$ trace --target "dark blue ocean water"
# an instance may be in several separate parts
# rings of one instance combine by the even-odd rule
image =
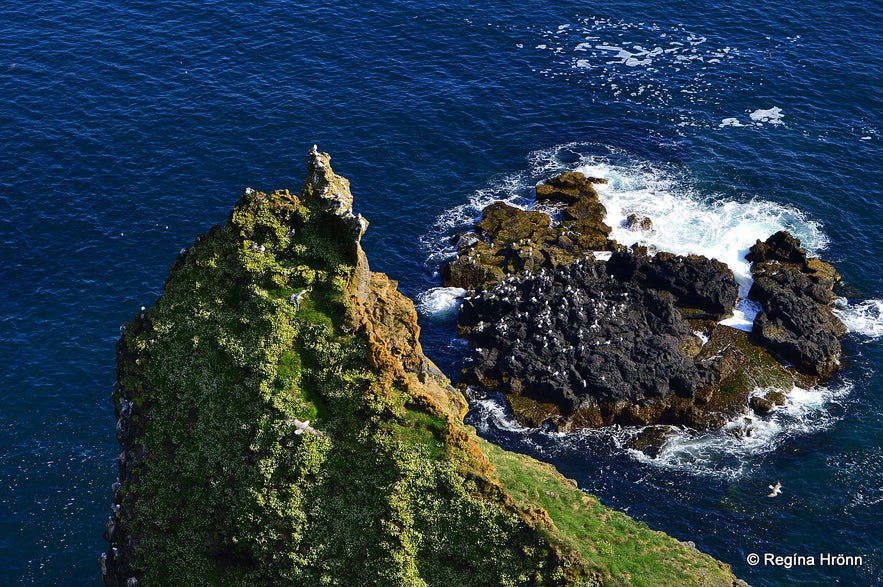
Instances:
[[[868,2],[606,2],[447,3],[401,2],[226,2],[47,0],[34,4],[3,2],[0,17],[0,582],[4,585],[98,585],[98,560],[118,451],[111,401],[117,329],[142,306],[154,304],[177,251],[226,216],[245,187],[299,189],[312,143],[332,154],[335,170],[351,180],[358,210],[372,222],[363,244],[375,269],[389,273],[413,297],[435,288],[446,235],[458,229],[487,199],[528,197],[531,183],[563,168],[598,169],[614,179],[609,203],[627,209],[647,206],[677,229],[665,234],[669,244],[734,254],[748,234],[779,226],[790,227],[843,273],[849,325],[844,371],[824,388],[798,394],[785,410],[759,423],[753,441],[739,443],[730,435],[679,438],[665,458],[650,463],[619,447],[627,430],[559,437],[519,428],[488,402],[478,402],[472,418],[484,435],[551,461],[605,502],[712,553],[753,585],[878,585],[883,583],[883,336],[880,228],[883,224],[883,84],[879,8]],[[453,375],[463,355],[450,325],[427,309],[423,317],[425,351]],[[811,556],[828,553],[863,557],[860,567],[789,567],[747,564],[748,553]],[[780,479],[784,495],[769,500],[766,485]]]

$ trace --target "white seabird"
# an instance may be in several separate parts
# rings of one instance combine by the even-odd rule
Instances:
[[[290,301],[295,305],[296,311],[299,311],[300,307],[300,303],[303,298],[310,290],[310,288],[306,288],[295,294],[290,297]]]
[[[782,486],[781,482],[777,481],[775,485],[771,485],[767,486],[771,489],[771,494],[768,494],[768,497],[774,497],[780,494]]]
[[[319,436],[321,433],[310,425],[310,421],[308,420],[303,422],[295,418],[291,418],[286,421],[293,424],[297,429],[293,432],[297,435],[301,435],[305,432],[308,432],[314,435]]]

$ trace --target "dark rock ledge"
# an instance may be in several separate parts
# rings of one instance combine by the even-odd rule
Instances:
[[[628,249],[609,239],[604,210],[592,185],[598,181],[570,171],[537,187],[537,200],[555,201],[564,210],[557,224],[547,213],[495,203],[487,207],[470,238],[461,238],[458,255],[444,270],[445,285],[474,289],[461,306],[459,321],[461,333],[475,345],[474,362],[463,373],[462,383],[504,392],[520,423],[551,426],[559,430],[610,425],[678,425],[701,429],[718,428],[750,407],[760,414],[770,410],[794,385],[808,386],[836,371],[841,353],[839,339],[847,331],[829,308],[839,276],[830,264],[808,256],[798,240],[783,231],[753,245],[749,257],[755,282],[748,297],[762,305],[751,334],[718,323],[731,315],[738,300],[738,288],[731,270],[721,262],[698,255],[680,256],[636,246]],[[633,229],[652,230],[652,220],[636,217],[628,221]],[[594,258],[598,250],[611,251],[607,262]]]

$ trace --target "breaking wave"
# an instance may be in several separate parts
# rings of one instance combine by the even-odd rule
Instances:
[[[444,261],[456,253],[451,236],[471,229],[484,207],[498,200],[529,210],[535,203],[534,186],[556,174],[570,169],[608,181],[598,185],[599,198],[607,210],[606,222],[614,229],[610,237],[625,245],[638,244],[683,255],[699,254],[718,259],[733,269],[743,299],[728,324],[748,331],[759,308],[745,299],[751,284],[750,265],[744,258],[751,245],[782,229],[796,235],[812,256],[827,248],[828,240],[820,225],[795,207],[754,196],[737,199],[719,194],[700,194],[683,168],[645,161],[613,147],[589,143],[572,143],[530,153],[527,169],[500,177],[471,195],[467,202],[442,214],[422,240],[428,267],[436,272]],[[795,435],[810,434],[829,427],[839,416],[838,402],[852,390],[852,383],[844,382],[831,387],[819,386],[809,390],[796,388],[788,394],[786,403],[763,416],[745,414],[719,430],[707,432],[672,428],[658,454],[652,458],[628,447],[642,428],[615,427],[564,434],[525,427],[516,422],[502,395],[472,396],[470,422],[486,435],[502,435],[534,453],[553,453],[572,444],[603,446],[619,454],[628,453],[634,460],[662,468],[738,479],[758,460]],[[883,337],[883,303],[879,299],[853,303],[841,298],[834,309],[851,332],[874,338]],[[434,320],[454,320],[463,291],[455,288],[433,288],[418,296],[420,312]],[[631,213],[651,220],[650,229],[638,230],[627,227],[626,219]]]
[[[734,480],[748,476],[760,465],[766,456],[794,437],[816,433],[831,427],[842,414],[842,402],[853,389],[852,383],[845,380],[833,386],[818,386],[808,390],[796,388],[786,395],[785,404],[762,416],[747,413],[731,420],[719,430],[703,432],[671,426],[657,455],[651,456],[629,447],[645,428],[632,426],[614,426],[598,429],[584,429],[570,434],[523,426],[517,422],[501,394],[490,394],[472,400],[469,421],[484,436],[504,436],[508,444],[516,443],[520,450],[528,450],[551,459],[563,452],[583,453],[592,452],[608,456],[625,454],[638,463],[656,468],[698,475]]]
[[[496,200],[526,209],[534,206],[536,185],[557,173],[572,169],[609,182],[597,186],[600,199],[607,210],[606,222],[614,229],[610,237],[625,245],[638,244],[683,255],[698,254],[717,259],[727,264],[734,272],[744,298],[751,283],[749,266],[744,256],[757,239],[764,240],[778,230],[787,230],[798,237],[812,255],[827,247],[828,241],[819,223],[810,219],[795,207],[754,197],[738,200],[718,194],[700,194],[688,174],[679,167],[648,162],[613,147],[588,143],[572,143],[534,152],[528,157],[528,169],[497,179],[488,186],[473,193],[467,202],[443,213],[421,241],[428,254],[428,264],[435,269],[456,253],[450,236],[470,229],[485,207]],[[648,230],[627,229],[625,220],[631,214],[649,218],[653,226]]]

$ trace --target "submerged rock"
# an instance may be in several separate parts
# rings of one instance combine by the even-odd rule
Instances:
[[[639,216],[633,213],[627,216],[625,222],[625,227],[634,231],[642,231],[647,232],[653,230],[653,224],[651,218],[644,216]]]
[[[672,430],[672,426],[658,425],[644,427],[635,438],[629,442],[629,447],[635,450],[642,452],[652,458],[656,458],[661,450],[665,445]]]

